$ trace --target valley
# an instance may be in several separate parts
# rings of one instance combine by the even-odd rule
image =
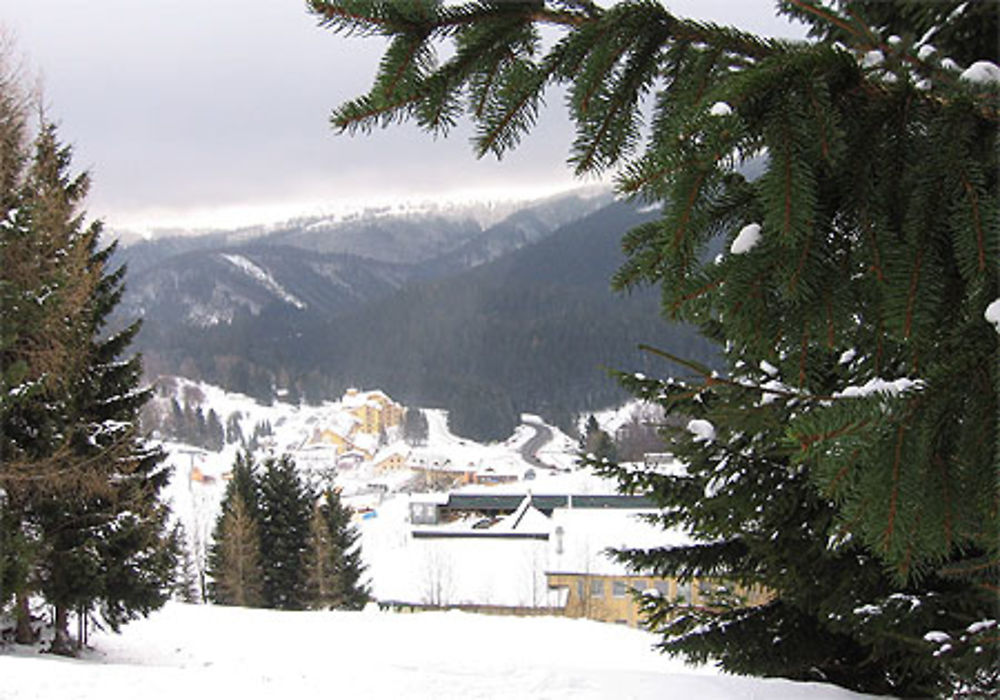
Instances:
[[[349,386],[380,386],[403,401],[450,411],[456,433],[479,440],[500,440],[513,430],[521,413],[534,413],[567,430],[577,414],[603,409],[627,398],[608,371],[674,371],[636,349],[643,342],[710,364],[716,351],[692,329],[660,320],[658,294],[648,288],[613,294],[609,281],[624,259],[619,247],[622,233],[656,214],[610,198],[607,193],[569,194],[528,204],[484,228],[466,212],[375,217],[338,222],[303,222],[254,235],[214,234],[200,240],[164,239],[124,246],[116,255],[129,269],[120,319],[144,318],[137,342],[148,376],[178,375],[213,383],[267,402],[280,396],[312,404],[338,396]]]

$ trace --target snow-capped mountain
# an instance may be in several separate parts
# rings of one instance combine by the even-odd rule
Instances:
[[[269,311],[308,312],[324,319],[337,316],[392,293],[411,280],[436,278],[477,266],[546,237],[563,224],[580,218],[611,201],[609,192],[572,194],[521,205],[517,210],[485,227],[481,224],[514,207],[510,204],[378,209],[340,218],[306,218],[275,226],[216,233],[198,237],[176,237],[141,241],[121,248],[116,255],[129,266],[126,295],[119,311],[124,318],[141,317],[154,324],[165,324],[165,330],[230,324],[240,317],[255,317]]]

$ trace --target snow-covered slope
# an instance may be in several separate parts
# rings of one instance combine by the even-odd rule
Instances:
[[[826,685],[723,676],[709,668],[691,668],[662,657],[651,649],[656,637],[642,631],[584,620],[492,617],[461,613],[289,612],[170,604],[163,610],[125,627],[121,636],[99,632],[91,639],[94,649],[82,661],[40,656],[33,650],[0,650],[0,695],[7,700],[70,698],[77,700],[176,700],[180,698],[298,699],[327,697],[380,698],[567,698],[666,698],[790,700],[800,698],[835,700],[864,697]]]

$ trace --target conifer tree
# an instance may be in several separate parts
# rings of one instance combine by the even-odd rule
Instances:
[[[213,601],[220,604],[259,608],[263,601],[261,593],[263,570],[260,558],[260,542],[257,524],[244,500],[238,493],[234,493],[225,506],[216,529],[216,539],[212,549],[211,572],[213,578],[212,591]]]
[[[533,126],[548,86],[565,84],[576,135],[570,160],[580,174],[616,169],[620,193],[664,205],[662,218],[629,231],[622,244],[628,260],[613,281],[617,289],[659,285],[665,317],[694,323],[725,348],[725,375],[663,353],[664,371],[676,368],[677,378],[622,377],[627,387],[685,421],[664,434],[687,469],[671,475],[597,462],[626,491],[647,493],[662,506],[661,524],[687,528],[700,540],[691,546],[620,553],[632,566],[664,575],[723,577],[773,590],[771,602],[751,609],[736,598],[711,610],[687,611],[647,598],[651,624],[664,634],[663,649],[699,662],[713,657],[728,671],[834,682],[860,690],[920,695],[992,689],[997,681],[996,580],[1000,567],[997,473],[998,334],[983,315],[998,298],[1000,239],[997,182],[998,85],[996,7],[991,3],[848,0],[781,0],[778,7],[810,24],[812,41],[786,42],[674,16],[658,2],[627,0],[606,8],[586,0],[445,3],[310,0],[320,24],[341,32],[382,35],[389,41],[371,92],[334,111],[335,128],[356,132],[410,118],[434,133],[446,133],[464,112],[476,124],[475,151],[502,156]],[[556,27],[562,35],[546,49],[538,28]],[[707,250],[721,242],[727,251],[713,260]]]
[[[197,603],[202,602],[200,592],[199,577],[197,567],[183,523],[177,522],[174,527],[172,535],[179,548],[173,590],[174,598],[186,603]]]
[[[616,448],[610,435],[600,427],[594,415],[590,415],[585,426],[585,434],[581,441],[581,450],[594,461],[614,461],[616,456]]]
[[[418,408],[409,408],[404,412],[403,423],[403,433],[404,439],[409,445],[414,446],[426,444],[429,431],[429,426],[426,416],[422,410]]]
[[[166,599],[174,565],[175,543],[166,528],[167,511],[157,497],[169,478],[161,450],[148,447],[138,429],[140,411],[151,395],[151,389],[140,389],[141,367],[138,357],[122,359],[139,328],[138,322],[108,335],[105,324],[123,294],[124,267],[110,272],[106,267],[115,245],[99,249],[96,225],[87,238],[90,271],[99,280],[78,320],[87,338],[78,351],[87,360],[82,372],[68,383],[65,396],[69,451],[62,464],[84,481],[81,488],[33,495],[31,506],[33,521],[40,526],[44,542],[38,574],[42,592],[55,609],[54,652],[71,653],[68,637],[68,612],[85,612],[96,606],[113,629],[137,615],[160,607]],[[39,161],[68,164],[68,151],[59,151],[53,130],[46,128],[38,138]]]
[[[221,512],[214,531],[212,544],[208,554],[209,596],[212,601],[219,604],[255,607],[262,605],[263,562],[261,556],[259,516],[259,487],[255,464],[249,453],[238,453],[221,507]]]
[[[278,458],[267,458],[260,479],[258,508],[260,535],[260,553],[263,564],[262,594],[264,607],[284,609],[304,609],[308,603],[306,564],[313,507],[313,494],[300,478],[291,457],[284,455]]]
[[[18,112],[15,86],[6,75],[0,81],[0,129],[3,133],[3,220],[0,231],[3,271],[0,286],[4,323],[0,325],[0,487],[6,496],[2,539],[15,542],[19,560],[5,575],[18,598],[18,641],[31,641],[26,625],[28,593],[40,591],[55,610],[54,652],[71,653],[67,621],[71,609],[83,614],[96,607],[112,629],[163,604],[173,568],[173,544],[165,529],[167,511],[157,497],[168,476],[158,450],[148,448],[138,430],[139,411],[150,395],[139,388],[141,369],[137,358],[122,359],[139,326],[108,334],[105,324],[122,293],[123,270],[109,271],[106,266],[114,247],[99,249],[100,223],[85,224],[80,208],[89,187],[88,175],[70,175],[71,150],[60,143],[54,126],[42,120],[36,133],[28,139],[24,111]]]
[[[13,69],[10,55],[0,54],[0,318],[0,482],[3,504],[3,528],[0,539],[4,586],[0,606],[12,595],[16,600],[16,641],[29,644],[32,640],[27,599],[37,586],[34,565],[42,545],[37,528],[29,526],[33,501],[46,493],[72,492],[82,487],[80,471],[66,467],[70,452],[68,391],[73,380],[83,370],[86,354],[79,351],[86,339],[86,329],[80,321],[98,281],[88,268],[89,244],[97,234],[94,227],[84,228],[75,211],[86,192],[87,176],[69,177],[69,151],[58,146],[53,126],[44,124],[32,135],[28,117],[34,100],[22,87],[23,76]]]
[[[341,503],[339,493],[332,489],[326,489],[315,504],[310,527],[310,543],[308,561],[308,573],[309,599],[311,607],[333,609],[362,609],[369,599],[369,593],[361,578],[365,570],[358,541],[360,534],[351,524],[351,509]]]

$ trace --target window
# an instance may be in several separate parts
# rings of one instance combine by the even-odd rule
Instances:
[[[664,598],[668,598],[669,596],[670,583],[667,581],[658,581],[654,583],[654,586],[659,595]]]
[[[648,582],[644,579],[637,579],[632,582],[632,588],[637,592],[641,592],[645,590],[648,586]]]
[[[576,582],[577,593],[577,597],[581,600],[585,599],[586,595],[586,588],[585,583],[583,579],[578,579]]]
[[[691,582],[678,582],[676,592],[676,598],[678,602],[683,603],[691,602]]]
[[[590,593],[591,597],[604,597],[604,583],[603,579],[597,578],[595,579],[591,579],[590,584]]]
[[[627,591],[627,587],[625,582],[620,580],[614,580],[612,583],[612,596],[618,598],[625,597]]]

